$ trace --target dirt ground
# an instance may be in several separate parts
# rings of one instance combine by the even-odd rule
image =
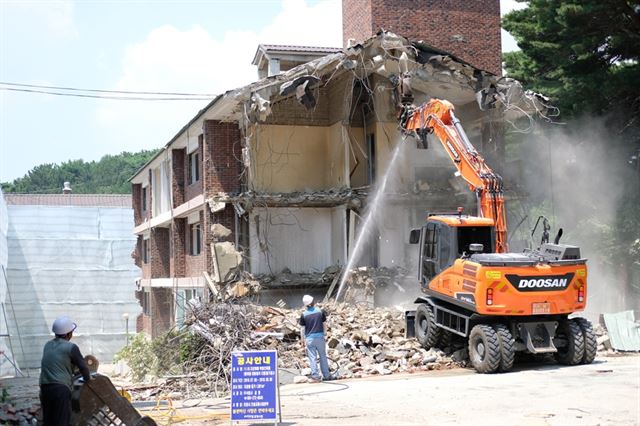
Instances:
[[[599,356],[593,364],[569,367],[546,363],[520,363],[511,373],[490,375],[477,374],[471,369],[458,368],[450,370],[380,376],[323,383],[281,385],[282,425],[318,425],[519,425],[529,426],[580,425],[640,425],[640,353],[621,356]],[[229,399],[207,399],[140,403],[135,404],[139,411],[156,419],[158,424],[229,425]],[[32,379],[2,379],[0,383],[15,392],[20,388],[23,396],[30,394],[28,390],[36,381]]]
[[[433,371],[410,375],[392,375],[314,384],[286,385],[281,387],[282,425],[290,426],[351,425],[521,425],[525,426],[608,425],[640,426],[640,354],[612,357],[598,357],[593,364],[570,367],[536,363],[518,364],[511,373],[490,375],[477,374],[473,370],[460,368],[446,371]],[[228,425],[229,400],[208,400],[204,401],[185,401],[185,405],[197,407],[177,411],[193,425]]]

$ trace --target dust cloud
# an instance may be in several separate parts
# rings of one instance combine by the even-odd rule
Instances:
[[[561,226],[564,231],[561,243],[580,246],[582,257],[588,258],[588,296],[585,316],[596,321],[600,314],[630,309],[639,309],[640,305],[639,295],[630,284],[633,273],[631,257],[629,253],[630,243],[620,239],[620,227],[626,220],[626,215],[637,214],[637,209],[623,208],[630,203],[628,196],[633,185],[638,186],[638,175],[629,164],[629,148],[606,128],[605,121],[585,118],[565,125],[546,126],[526,136],[521,144],[520,159],[525,210],[529,212],[529,231],[538,215],[545,215],[553,226],[550,235],[552,240]],[[540,233],[539,227],[533,244],[539,245]]]
[[[597,321],[600,314],[640,308],[640,296],[630,283],[640,272],[633,269],[629,248],[636,236],[627,241],[620,240],[620,225],[639,209],[629,208],[630,185],[638,186],[639,173],[629,166],[629,148],[608,131],[603,120],[583,119],[566,125],[538,126],[535,132],[519,136],[508,149],[516,160],[520,170],[506,181],[511,251],[519,252],[525,247],[536,248],[540,245],[540,225],[533,239],[530,234],[538,215],[545,215],[552,226],[550,236],[552,241],[561,226],[564,232],[561,243],[579,246],[583,257],[588,258],[588,298],[585,316]],[[376,188],[356,222],[357,234],[362,233],[361,249],[351,264],[352,270],[362,266],[393,268],[393,279],[377,290],[376,304],[388,306],[411,304],[420,293],[417,277],[418,246],[408,244],[409,231],[422,225],[428,211],[451,211],[460,205],[473,206],[473,197],[460,178],[452,177],[455,170],[437,144],[432,144],[428,150],[416,149],[414,139],[393,142],[402,145],[398,156],[385,173],[387,177],[383,195],[376,197]],[[429,174],[441,174],[440,184],[431,181],[427,191],[422,192],[416,166],[428,165],[433,161]],[[432,197],[445,185],[450,192],[442,199]],[[372,217],[366,229],[361,228],[369,211]],[[476,214],[472,206],[468,213]],[[515,225],[522,221],[517,231]]]

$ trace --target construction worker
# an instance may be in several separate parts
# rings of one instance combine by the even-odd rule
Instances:
[[[311,369],[311,379],[315,381],[319,381],[320,377],[317,364],[319,360],[323,380],[327,381],[336,379],[330,373],[326,354],[325,329],[326,315],[324,311],[315,306],[315,302],[313,297],[306,294],[303,298],[303,302],[305,309],[300,317],[299,323],[302,327],[301,331],[302,339],[305,345]]]
[[[79,369],[86,383],[90,378],[90,373],[86,363],[77,345],[69,342],[77,326],[70,318],[63,316],[54,320],[52,328],[55,338],[47,342],[44,347],[41,365],[41,370],[39,382],[40,386],[40,396],[44,426],[68,426],[71,418],[71,394],[73,383],[73,364]]]

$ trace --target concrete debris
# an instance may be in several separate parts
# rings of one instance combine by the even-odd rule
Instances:
[[[310,75],[305,75],[283,83],[280,89],[280,96],[286,96],[292,93],[295,93],[297,100],[307,109],[313,109],[316,104],[316,100],[311,90],[311,87],[316,85],[321,81],[317,77]]]
[[[339,277],[340,268],[337,266],[331,266],[326,268],[323,272],[313,273],[293,273],[287,268],[276,274],[269,275],[265,274],[256,275],[255,279],[259,281],[262,287],[269,289],[280,289],[309,286],[318,287],[325,287],[331,284],[338,275]]]
[[[162,393],[179,392],[186,397],[199,397],[212,394],[223,395],[229,390],[231,352],[235,350],[249,350],[274,349],[278,351],[279,367],[299,371],[298,377],[309,373],[306,353],[300,337],[298,321],[301,311],[266,307],[229,301],[224,303],[214,303],[194,308],[185,322],[186,326],[202,338],[202,342],[191,347],[198,349],[187,355],[182,365],[184,374],[176,378],[165,379],[161,385]],[[344,378],[450,368],[467,365],[464,359],[455,361],[440,349],[425,350],[413,339],[405,339],[403,312],[386,308],[373,309],[365,306],[354,306],[333,303],[323,306],[328,315],[328,355],[332,372]],[[296,382],[304,382],[302,378],[296,378]]]
[[[262,97],[257,93],[252,93],[251,100],[250,113],[249,117],[252,122],[261,121],[265,121],[268,115],[271,114],[271,103],[267,100]]]
[[[211,207],[220,203],[232,203],[241,207],[241,212],[250,212],[254,207],[330,207],[345,204],[353,204],[362,205],[362,200],[366,199],[368,192],[368,188],[351,188],[344,187],[340,188],[332,188],[324,191],[302,192],[280,193],[263,193],[252,191],[247,191],[240,194],[236,194],[218,193],[207,200]]]
[[[236,272],[242,261],[242,253],[236,250],[234,244],[230,242],[219,242],[211,244],[211,249],[214,271],[214,280],[217,282],[227,282]]]
[[[38,396],[38,391],[37,378],[25,377],[15,377],[13,378],[4,378],[0,379],[0,390],[2,391],[0,397],[0,424],[5,425],[28,425],[37,424],[37,419],[40,414],[40,402]]]
[[[350,271],[350,272],[338,301],[355,304],[363,304],[369,306],[388,306],[392,304],[395,296],[402,295],[401,299],[405,300],[412,299],[407,295],[413,292],[417,292],[414,275],[405,270],[398,268],[378,267],[380,268],[364,267],[360,267]],[[331,295],[331,297],[338,297],[336,289]]]
[[[216,223],[211,226],[211,234],[213,238],[219,240],[219,239],[223,239],[229,237],[231,234],[231,230],[221,224],[217,223]]]

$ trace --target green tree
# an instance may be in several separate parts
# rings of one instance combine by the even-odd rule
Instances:
[[[82,160],[70,160],[61,164],[43,164],[35,167],[24,176],[9,183],[2,183],[2,190],[6,192],[27,193],[60,193],[64,182],[70,182],[74,193],[81,194],[96,194],[100,193],[115,194],[126,194],[131,192],[131,186],[128,180],[134,173],[151,159],[159,151],[155,150],[144,150],[136,153],[123,152],[117,155],[106,155],[98,161],[86,162]]]
[[[503,27],[513,35],[521,50],[504,54],[505,65],[508,75],[521,81],[530,88],[550,96],[566,118],[587,113],[597,114],[614,113],[620,118],[619,125],[634,127],[637,132],[640,107],[640,62],[640,3],[622,0],[527,0],[528,8],[511,12],[504,17]]]

